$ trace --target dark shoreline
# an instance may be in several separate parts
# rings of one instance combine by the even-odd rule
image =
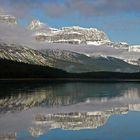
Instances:
[[[38,82],[42,83],[46,83],[53,82],[51,83],[63,82],[61,83],[66,82],[86,82],[101,83],[122,83],[135,82],[140,83],[140,79],[88,79],[72,78],[52,78],[54,79],[50,78],[49,79],[47,78],[26,78],[22,79],[24,78],[18,78],[20,79],[13,78],[15,79],[0,79],[0,83],[12,83],[10,82],[14,83],[21,82],[19,83],[25,82],[29,82],[30,84],[30,82],[35,83],[37,82],[38,84]]]
[[[51,82],[49,81],[58,82],[66,82],[109,82],[140,82],[140,72],[134,73],[129,73],[111,72],[102,71],[96,72],[78,73],[69,73],[65,71],[58,69],[46,66],[33,65],[29,64],[12,61],[8,60],[4,60],[0,59],[0,82],[4,82],[9,81],[13,82],[20,81],[36,81]]]

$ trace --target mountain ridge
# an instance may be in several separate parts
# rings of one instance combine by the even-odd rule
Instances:
[[[110,42],[107,36],[104,32],[99,30],[95,28],[85,28],[77,26],[66,27],[58,28],[59,29],[49,27],[45,24],[41,22],[38,20],[34,20],[29,24],[28,28],[35,31],[36,32],[32,35],[34,36],[36,40],[40,41],[44,41],[54,43],[62,43],[79,44],[95,44],[95,41],[98,41],[98,43],[109,42]],[[42,29],[43,27],[43,31]]]
[[[101,71],[120,72],[139,72],[140,70],[139,66],[135,66],[127,63],[120,59],[114,58],[113,57],[99,56],[89,57],[83,54],[81,54],[69,51],[55,50],[38,51],[36,50],[21,46],[17,46],[17,48],[15,44],[13,44],[14,47],[9,46],[6,44],[0,44],[0,58],[3,59],[11,60],[13,61],[26,63],[36,65],[53,67],[54,68],[61,69],[68,72],[73,73],[92,72],[97,71]]]
[[[63,27],[59,29],[52,28],[43,23],[38,20],[34,20],[27,28],[22,27],[17,24],[13,23],[7,23],[0,22],[0,59],[10,60],[16,62],[28,64],[30,65],[47,66],[51,68],[61,69],[62,70],[69,73],[77,73],[100,72],[109,72],[132,73],[136,73],[140,71],[140,67],[139,66],[140,62],[139,51],[135,47],[131,47],[126,43],[122,42],[118,43],[111,42],[106,34],[106,33],[95,28],[84,28],[76,26],[68,27]],[[50,40],[46,42],[46,38],[43,37],[43,40],[36,40],[35,35],[40,34],[41,32],[41,36],[47,36]],[[73,41],[76,42],[78,43],[73,43]]]

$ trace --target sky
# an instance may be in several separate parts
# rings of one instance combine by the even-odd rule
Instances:
[[[47,24],[48,26],[55,27],[59,28],[65,26],[77,26],[97,28],[97,29],[102,30],[107,33],[108,37],[113,41],[118,42],[127,42],[130,44],[140,44],[140,0],[0,0],[0,14],[10,14],[16,16],[19,22],[24,26],[28,25],[33,19],[37,19]]]

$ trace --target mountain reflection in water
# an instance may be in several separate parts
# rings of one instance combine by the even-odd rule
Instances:
[[[111,116],[120,114],[124,115],[129,113],[131,111],[140,111],[140,87],[138,83],[103,83],[77,83],[48,83],[40,84],[36,83],[32,84],[27,83],[23,83],[7,84],[1,83],[0,90],[0,127],[0,139],[6,139],[13,140],[17,138],[24,137],[26,136],[27,139],[33,139],[40,136],[45,134],[55,129],[60,128],[63,130],[73,130],[94,129],[100,128],[107,124],[108,121]]]

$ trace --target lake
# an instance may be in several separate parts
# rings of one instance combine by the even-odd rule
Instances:
[[[140,139],[140,83],[111,83],[75,82],[29,82],[24,82],[1,82],[0,85],[0,140],[136,140]]]

